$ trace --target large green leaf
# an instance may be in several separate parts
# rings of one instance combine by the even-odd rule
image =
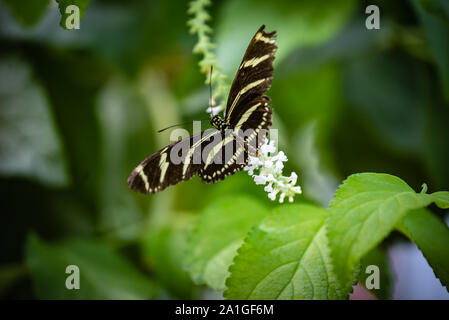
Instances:
[[[268,215],[268,210],[258,202],[248,197],[237,197],[226,197],[218,200],[205,209],[199,218],[193,231],[190,239],[186,256],[185,265],[189,271],[192,278],[197,284],[206,284],[216,290],[223,290],[225,286],[225,280],[228,275],[228,268],[232,261],[245,236],[252,226],[257,224]]]
[[[416,244],[423,254],[432,268],[435,274],[446,288],[449,289],[449,256],[448,252],[449,244],[449,228],[436,216],[426,209],[418,209],[410,212],[402,219],[398,225],[398,229],[411,239]]]
[[[41,299],[148,299],[155,298],[156,288],[154,284],[142,274],[125,259],[111,248],[101,242],[90,240],[72,239],[56,244],[46,244],[34,234],[29,234],[26,251],[26,262],[32,276],[36,296]],[[80,273],[80,290],[68,290],[65,285],[68,276],[65,272],[67,265],[77,265]]]
[[[261,224],[251,230],[229,270],[231,274],[226,283],[225,297],[229,299],[341,299],[347,296],[340,288],[330,260],[330,253],[324,225],[327,212],[323,209],[309,205],[286,205],[276,210],[276,213],[265,218]]]
[[[393,230],[395,226],[408,210],[422,208],[437,200],[437,197],[430,194],[417,193],[400,178],[386,174],[369,173],[353,174],[340,186],[330,206],[331,213],[327,221],[328,235],[333,259],[339,279],[344,283],[348,282],[352,270],[362,257],[372,249]],[[436,204],[441,204],[441,200]]]

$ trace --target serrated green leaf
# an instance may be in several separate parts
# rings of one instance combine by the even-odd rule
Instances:
[[[340,288],[330,260],[330,254],[324,224],[327,210],[310,205],[286,205],[276,210],[276,213],[265,218],[260,225],[252,229],[230,267],[230,276],[226,282],[225,298],[230,299],[340,299],[348,297]]]
[[[79,9],[79,15],[80,22],[83,17],[85,11],[89,5],[90,0],[55,0],[58,4],[61,15],[60,26],[67,30],[66,23],[67,19],[70,15],[70,14],[66,12],[66,8],[71,5],[76,5]]]
[[[257,224],[268,215],[268,211],[266,207],[249,197],[228,197],[218,200],[205,209],[198,220],[190,238],[186,255],[185,266],[195,283],[200,284],[206,284],[215,290],[223,290],[225,281],[228,275],[228,268],[234,257],[245,236],[252,226]]]
[[[379,299],[383,299],[385,300],[390,299],[391,295],[392,279],[392,272],[387,253],[387,250],[378,246],[366,254],[362,259],[361,273],[361,277],[360,281],[365,287],[365,282],[369,274],[366,273],[366,268],[371,265],[376,265],[379,269],[380,274],[379,285],[379,289],[367,289]]]
[[[31,273],[36,296],[40,299],[148,299],[155,298],[156,288],[152,282],[131,265],[128,261],[105,244],[91,240],[72,239],[56,244],[49,244],[44,242],[34,234],[30,234],[27,241],[26,256],[26,263]],[[68,276],[65,272],[67,265],[77,265],[80,273],[80,290],[67,290],[65,283]]]
[[[448,252],[449,244],[449,228],[436,216],[426,209],[419,209],[408,212],[398,225],[398,229],[413,241],[417,245],[432,268],[435,274],[440,280],[442,284],[449,292],[449,256]]]
[[[341,283],[347,283],[354,267],[362,257],[382,241],[394,228],[407,211],[424,207],[437,200],[433,195],[422,193],[417,193],[400,178],[388,174],[366,173],[352,175],[340,186],[330,206],[330,215],[327,221],[328,234],[333,260]]]

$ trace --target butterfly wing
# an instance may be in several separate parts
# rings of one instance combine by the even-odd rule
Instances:
[[[221,132],[215,129],[210,129],[198,134],[185,138],[166,147],[152,154],[142,161],[131,173],[127,181],[128,186],[133,190],[141,193],[148,194],[159,192],[167,187],[192,178],[204,165],[202,158],[202,151],[206,145],[210,144],[213,139],[217,136],[222,136]]]
[[[199,173],[200,178],[206,183],[214,183],[223,179],[241,170],[246,164],[248,160],[248,155],[245,151],[244,145],[237,140],[232,130],[226,130],[221,137],[221,141],[216,142],[211,142],[204,150],[204,164]]]
[[[271,108],[269,108],[270,98],[264,94],[271,86],[273,71],[273,67],[274,55],[277,49],[274,37],[276,32],[266,33],[264,30],[265,26],[263,24],[258,30],[250,42],[234,79],[228,98],[226,112],[226,122],[230,123],[232,128],[236,127],[257,129],[258,127],[267,128],[271,125]],[[263,120],[264,116],[267,119]],[[263,121],[264,124],[260,125]]]

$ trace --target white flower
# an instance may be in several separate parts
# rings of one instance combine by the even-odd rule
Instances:
[[[282,170],[284,166],[282,161],[277,161],[276,164],[276,169],[280,171],[282,171]]]
[[[266,156],[268,156],[268,153],[272,153],[276,152],[276,148],[274,144],[274,141],[271,141],[268,143],[267,144],[268,138],[265,143],[265,144],[260,147],[260,154]]]
[[[273,162],[271,160],[267,160],[266,162],[265,160],[264,166],[267,168],[271,168],[273,166]]]
[[[276,196],[279,191],[280,190],[274,190],[268,194],[268,197],[272,200],[274,201],[276,198]]]
[[[294,172],[292,172],[289,178],[289,181],[294,185],[296,184],[297,180],[297,174]]]
[[[249,165],[253,166],[257,166],[261,163],[260,162],[259,158],[255,157],[249,156]]]
[[[285,193],[281,193],[280,197],[279,198],[279,202],[282,203],[283,203],[285,197]]]
[[[213,114],[211,115],[213,116],[217,115],[222,109],[223,111],[223,107],[220,105],[219,105],[215,107],[208,107],[206,110],[206,112]]]
[[[256,184],[265,184],[268,180],[266,176],[260,175],[254,175],[253,177]]]
[[[283,203],[285,198],[288,198],[289,202],[293,202],[294,196],[302,193],[301,187],[296,185],[298,175],[294,172],[292,172],[289,177],[281,175],[284,167],[284,162],[289,160],[283,151],[279,151],[276,155],[270,155],[276,152],[276,147],[274,141],[268,141],[268,138],[263,145],[259,148],[259,157],[249,157],[248,165],[243,169],[248,172],[248,174],[252,176],[256,184],[260,185],[268,183],[263,189],[267,192],[269,198],[274,201],[279,193],[279,202]],[[258,174],[254,175],[254,171],[258,171]]]
[[[273,160],[278,161],[285,162],[289,160],[287,158],[283,151],[280,151],[278,154],[272,157]]]
[[[272,184],[273,183],[269,183],[268,185],[264,187],[264,191],[268,192],[269,193],[273,191]]]

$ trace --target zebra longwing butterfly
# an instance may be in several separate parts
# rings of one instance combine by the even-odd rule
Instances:
[[[230,90],[224,120],[217,115],[211,118],[211,123],[214,128],[178,141],[154,153],[142,161],[132,172],[127,181],[128,186],[133,190],[146,194],[154,193],[162,190],[169,186],[192,178],[197,172],[204,183],[212,183],[222,180],[227,176],[243,169],[248,160],[248,155],[257,155],[257,150],[264,141],[268,129],[271,125],[272,108],[269,106],[271,99],[264,93],[270,89],[272,79],[274,55],[277,49],[274,37],[276,32],[266,33],[262,25],[251,40],[236,74]]]

